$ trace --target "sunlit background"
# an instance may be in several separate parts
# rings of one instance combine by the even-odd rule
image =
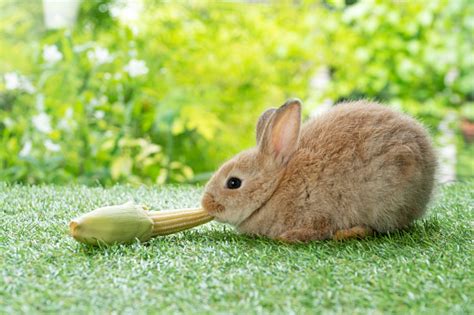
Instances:
[[[303,99],[305,118],[316,115],[340,101],[363,98],[380,101],[411,114],[423,122],[431,132],[439,152],[441,166],[439,178],[442,182],[472,178],[474,166],[474,0],[441,1],[232,1],[228,2],[182,1],[164,3],[160,1],[0,0],[0,179],[11,182],[104,185],[122,182],[135,184],[200,183],[206,181],[219,164],[241,150],[254,145],[254,127],[260,112],[269,107],[280,106],[289,96]]]

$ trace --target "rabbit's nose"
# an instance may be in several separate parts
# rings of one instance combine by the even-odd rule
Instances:
[[[215,201],[214,196],[209,193],[205,193],[201,202],[204,209],[211,214],[221,212],[225,210],[225,207],[219,203]]]

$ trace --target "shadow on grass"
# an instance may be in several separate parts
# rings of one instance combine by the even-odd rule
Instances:
[[[406,228],[391,232],[387,233],[376,233],[374,237],[385,239],[383,238],[394,239],[399,238],[401,239],[409,237],[414,237],[423,238],[435,235],[438,235],[441,231],[441,225],[438,219],[434,217],[422,220],[416,222],[412,225]]]
[[[304,244],[288,244],[262,237],[239,234],[232,229],[225,227],[217,229],[199,230],[191,230],[167,236],[155,238],[146,243],[136,243],[125,245],[99,246],[95,247],[82,244],[78,244],[78,251],[87,256],[105,256],[113,254],[143,254],[143,251],[165,253],[174,250],[177,246],[185,249],[189,248],[220,247],[234,247],[248,252],[259,251],[263,249],[267,250],[299,252],[317,251],[340,252],[359,250],[373,250],[380,247],[402,250],[407,249],[411,250],[431,248],[440,239],[448,241],[442,231],[442,227],[440,222],[435,216],[421,221],[417,222],[409,228],[389,233],[379,233],[365,239],[357,239],[342,241],[327,240],[323,241],[316,241]]]

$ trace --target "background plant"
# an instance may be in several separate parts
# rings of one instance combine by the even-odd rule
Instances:
[[[225,159],[254,143],[253,128],[258,115],[264,108],[281,104],[288,97],[297,96],[305,100],[305,115],[309,115],[322,104],[331,104],[340,100],[366,97],[382,101],[405,110],[423,120],[435,134],[440,121],[450,111],[458,112],[474,99],[474,61],[471,57],[474,6],[470,1],[394,2],[360,1],[309,1],[296,5],[284,2],[268,4],[190,2],[173,4],[145,0],[137,20],[131,8],[122,9],[128,2],[114,1],[83,1],[77,25],[72,30],[50,31],[43,27],[41,3],[0,0],[0,111],[1,177],[6,180],[32,183],[47,182],[63,183],[75,181],[87,184],[193,182],[204,180]],[[469,169],[470,158],[464,171]]]

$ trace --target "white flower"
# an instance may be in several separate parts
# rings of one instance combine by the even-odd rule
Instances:
[[[52,131],[50,120],[50,117],[44,112],[37,115],[32,118],[32,122],[35,128],[39,131],[44,133],[48,133]]]
[[[106,112],[102,111],[98,110],[100,111],[96,111],[94,115],[96,119],[100,119],[99,120],[105,117],[105,113]]]
[[[129,77],[134,77],[147,74],[149,70],[144,61],[143,60],[131,59],[128,64],[124,67],[124,70],[131,76]]]
[[[94,108],[98,106],[99,104],[100,106],[100,103],[98,99],[96,98],[92,98],[89,103],[89,106],[92,108]]]
[[[37,111],[42,112],[44,111],[44,95],[40,93],[36,95],[36,107]]]
[[[65,113],[64,117],[58,122],[58,128],[64,130],[69,130],[71,127],[71,122],[73,115],[74,112],[72,108],[68,108]]]
[[[43,49],[43,58],[46,62],[50,64],[54,64],[62,59],[63,55],[62,54],[58,49],[56,45],[45,45]]]
[[[24,77],[23,76],[22,88],[24,91],[30,94],[33,94],[36,90],[29,80]]]
[[[321,67],[311,79],[310,84],[313,89],[316,89],[320,91],[325,91],[326,89],[329,85],[331,80],[331,76],[330,71],[328,67]]]
[[[6,117],[3,121],[4,125],[8,128],[12,127],[15,123],[15,121],[9,117]]]
[[[107,96],[104,95],[99,98],[92,98],[88,104],[90,108],[94,109],[96,107],[108,102],[108,100]]]
[[[459,76],[459,72],[458,69],[454,68],[451,68],[446,74],[444,80],[445,85],[447,86],[451,86]]]
[[[94,50],[88,51],[87,55],[90,61],[95,63],[97,65],[108,63],[113,61],[113,57],[106,48],[98,47],[97,46]]]
[[[49,139],[48,139],[44,141],[44,145],[48,151],[57,152],[61,149],[60,145],[54,143]]]
[[[29,155],[31,151],[32,147],[32,145],[31,141],[27,141],[24,145],[20,152],[19,151],[19,156],[21,157],[25,157]]]
[[[31,82],[25,77],[15,72],[5,73],[4,78],[5,82],[5,86],[7,90],[22,90],[26,92],[31,94],[35,92],[35,89]]]
[[[68,108],[65,113],[65,118],[68,119],[72,118],[73,116],[74,111],[73,110],[72,108]]]
[[[5,83],[6,87],[7,90],[11,90],[18,89],[21,87],[20,77],[17,73],[13,72],[9,73],[6,73],[4,76]]]
[[[333,105],[333,104],[332,100],[328,99],[325,99],[321,105],[311,112],[311,117],[316,117],[321,115],[328,111]]]
[[[59,127],[57,128],[64,130],[68,130],[70,127],[69,121],[63,118],[59,121],[57,126]]]
[[[127,25],[134,25],[135,22],[139,20],[144,7],[143,1],[139,0],[132,1],[122,0],[116,1],[109,7],[111,16],[117,19],[121,22]]]

